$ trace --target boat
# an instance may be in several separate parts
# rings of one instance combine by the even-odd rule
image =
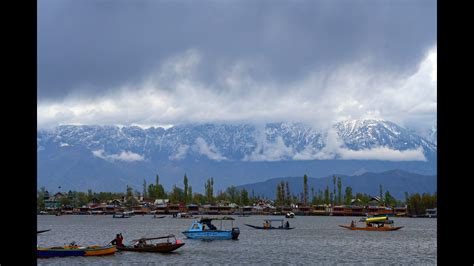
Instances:
[[[48,229],[44,230],[37,230],[37,234],[38,234],[50,231],[52,229]]]
[[[142,238],[131,241],[130,245],[124,246],[117,246],[117,249],[121,251],[147,252],[164,253],[172,252],[186,244],[181,241],[176,239],[174,235],[171,234],[167,236],[148,238]],[[166,239],[166,242],[156,243],[152,243],[152,240],[158,240],[161,239]],[[172,237],[175,241],[169,241]]]
[[[191,239],[214,240],[226,240],[228,239],[237,240],[241,230],[237,227],[233,227],[234,218],[230,217],[214,218],[208,218],[202,217],[199,221],[195,220],[187,231],[182,232],[187,238]],[[231,221],[231,230],[223,230],[222,222],[226,220]],[[218,228],[212,224],[212,220],[220,220],[221,224],[220,229],[216,229]]]
[[[157,216],[155,215],[151,218],[156,218],[159,219],[167,217],[163,215],[164,216]]]
[[[375,217],[365,218],[363,222],[365,223],[365,226],[356,226],[355,222],[353,220],[350,225],[338,225],[341,227],[351,230],[375,231],[394,231],[403,228],[403,226],[396,226],[392,225],[394,224],[393,220],[389,220],[387,216],[383,217]]]
[[[37,247],[37,257],[40,258],[58,257],[79,256],[98,256],[113,255],[117,251],[116,247],[111,245],[103,246],[78,246],[73,243],[69,244],[71,245],[65,246],[61,246],[46,248]]]
[[[185,212],[181,212],[179,213],[174,213],[172,216],[172,218],[195,218],[192,214]]]
[[[289,212],[285,214],[285,217],[288,218],[294,218],[295,216],[296,215],[292,212]]]
[[[287,222],[284,226],[284,219],[268,219],[264,220],[263,226],[257,226],[248,224],[244,224],[246,225],[253,228],[258,229],[262,229],[269,230],[274,229],[287,230],[294,229],[294,227],[289,227],[289,223]],[[281,222],[281,225],[277,227],[272,226],[272,222]]]
[[[130,218],[132,216],[131,212],[122,212],[120,213],[115,213],[113,214],[113,218]]]

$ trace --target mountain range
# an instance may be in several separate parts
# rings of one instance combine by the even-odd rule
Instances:
[[[400,170],[391,170],[378,173],[369,172],[359,175],[348,176],[346,175],[337,175],[341,178],[342,190],[342,195],[344,195],[345,187],[350,186],[354,195],[359,192],[375,196],[379,195],[380,187],[381,183],[384,192],[389,191],[391,195],[400,200],[405,199],[405,192],[411,193],[435,193],[437,190],[437,175],[424,175],[416,174]],[[276,195],[276,186],[282,182],[288,182],[291,193],[298,196],[303,192],[303,176],[297,177],[284,177],[274,178],[261,182],[237,186],[239,190],[243,188],[257,196],[268,198],[275,199]],[[317,178],[308,176],[308,194],[311,199],[312,187],[316,196],[320,191],[323,193],[327,186],[332,193],[334,186],[332,176]]]
[[[154,182],[156,173],[160,175],[160,181],[169,191],[174,183],[181,187],[183,178],[186,173],[194,192],[203,192],[206,178],[214,177],[215,189],[223,189],[231,185],[240,185],[262,181],[280,176],[299,176],[305,174],[315,177],[322,177],[334,174],[343,175],[356,175],[368,172],[379,172],[397,169],[425,175],[435,175],[437,166],[437,146],[434,142],[392,122],[380,120],[351,120],[337,123],[328,129],[320,130],[306,124],[282,122],[262,125],[238,124],[195,124],[177,125],[169,128],[153,127],[146,129],[134,126],[124,127],[115,126],[71,125],[63,125],[50,130],[38,130],[37,137],[38,186],[53,188],[60,186],[64,189],[106,191],[124,191],[127,184],[141,191],[144,178],[148,183]]]

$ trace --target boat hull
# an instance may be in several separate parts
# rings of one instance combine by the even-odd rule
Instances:
[[[212,230],[208,230],[210,231],[186,231],[182,232],[187,238],[192,239],[215,240],[225,240],[232,239],[232,232],[230,231]]]
[[[256,226],[248,224],[245,224],[245,225],[256,229],[269,230],[287,230],[294,229],[294,227],[268,227]]]
[[[81,256],[100,256],[111,255],[115,254],[116,250],[117,250],[115,246],[100,246],[78,247],[74,247],[67,246],[63,247],[43,248],[37,248],[37,257],[40,258],[58,257]]]
[[[385,227],[352,227],[348,225],[339,225],[339,226],[350,230],[354,230],[371,231],[394,231],[403,228],[403,226],[397,227],[393,227],[389,226]]]
[[[126,247],[117,247],[118,250],[122,251],[143,252],[144,252],[167,253],[175,250],[183,246],[186,243],[178,243],[176,244],[166,243],[156,245],[147,247],[136,247],[138,248],[125,246]]]

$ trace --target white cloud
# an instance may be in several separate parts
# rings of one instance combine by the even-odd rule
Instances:
[[[146,159],[141,155],[137,154],[130,151],[123,151],[122,150],[120,154],[108,154],[110,155],[105,154],[104,150],[101,149],[99,150],[92,151],[92,154],[97,157],[108,161],[123,161],[128,162],[143,161]]]
[[[187,154],[189,147],[189,145],[180,145],[180,146],[177,151],[177,153],[172,155],[173,156],[169,156],[169,159],[174,160],[181,160],[185,158]]]
[[[75,95],[57,102],[38,102],[38,128],[54,127],[60,124],[149,125],[177,124],[191,122],[238,122],[255,123],[279,121],[293,121],[304,122],[320,129],[327,128],[335,122],[340,120],[373,118],[389,120],[407,126],[426,128],[436,124],[437,102],[437,58],[436,45],[420,63],[415,72],[405,76],[368,68],[371,60],[359,61],[344,65],[337,70],[310,71],[297,80],[286,83],[278,83],[268,78],[262,69],[260,75],[255,75],[255,70],[264,68],[265,62],[247,60],[221,65],[216,72],[217,80],[205,82],[200,78],[199,71],[205,62],[198,50],[191,50],[171,58],[139,85],[124,85],[111,94],[90,98]]]
[[[374,160],[397,161],[427,161],[426,156],[425,158],[422,147],[412,150],[406,150],[402,151],[389,149],[388,147],[379,147],[365,150],[358,150],[340,149],[339,152],[342,160]]]
[[[268,142],[265,138],[263,141],[259,141],[256,148],[250,155],[246,155],[243,159],[243,161],[278,161],[286,159],[293,156],[293,148],[286,146],[281,136],[278,136],[274,142]]]
[[[195,146],[194,147],[196,148],[198,153],[207,156],[209,159],[219,161],[223,160],[227,160],[227,158],[221,155],[217,149],[213,144],[209,146],[203,138],[199,137],[198,137],[195,142]]]

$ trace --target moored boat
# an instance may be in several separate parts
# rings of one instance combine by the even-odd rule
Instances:
[[[289,213],[286,213],[285,217],[288,218],[294,218],[295,216],[296,215],[292,212],[287,212]]]
[[[59,246],[55,247],[45,248],[37,247],[37,257],[40,258],[58,257],[79,256],[98,256],[111,255],[115,254],[116,250],[117,250],[115,246],[110,245],[104,246],[82,246],[71,245],[67,246]]]
[[[132,216],[133,212],[121,212],[119,213],[115,213],[113,214],[113,218],[130,218]]]
[[[221,218],[201,218],[200,221],[194,221],[190,227],[187,231],[182,232],[186,237],[191,239],[214,240],[226,240],[230,239],[237,240],[241,230],[237,227],[233,227],[234,218],[230,217],[223,217]],[[223,230],[222,223],[225,220],[230,220],[232,223],[231,230]],[[221,224],[220,229],[216,229],[218,228],[212,224],[212,220],[220,220]]]
[[[121,251],[147,252],[164,253],[172,252],[186,244],[179,240],[173,235],[171,235],[159,237],[149,238],[143,238],[132,240],[130,245],[124,246],[117,246],[117,249]],[[158,240],[161,239],[166,239],[166,242],[158,243],[152,243],[151,240]],[[175,241],[169,241],[172,237]]]
[[[284,220],[282,219],[268,219],[264,220],[263,226],[258,226],[247,224],[244,225],[257,229],[272,230],[272,229],[287,230],[294,229],[294,227],[291,227],[290,228],[288,220],[284,225]],[[272,226],[272,222],[281,222],[281,225],[277,226],[278,227]]]

